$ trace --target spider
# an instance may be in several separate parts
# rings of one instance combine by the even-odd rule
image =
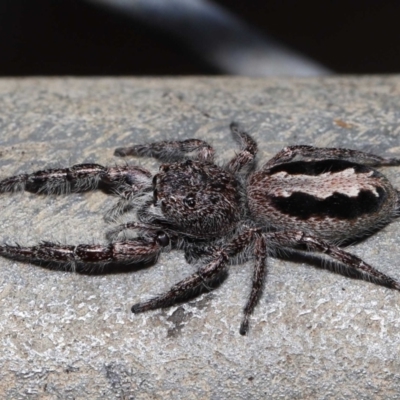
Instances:
[[[391,222],[400,214],[399,193],[384,176],[373,167],[400,165],[400,159],[381,157],[359,151],[340,148],[320,148],[304,145],[286,147],[258,169],[256,163],[257,143],[236,122],[229,125],[233,136],[241,150],[224,166],[214,164],[214,149],[203,140],[166,141],[115,149],[115,156],[140,156],[155,157],[163,163],[154,176],[144,168],[133,165],[106,167],[96,164],[80,164],[61,169],[50,169],[10,177],[0,182],[0,192],[25,190],[42,193],[78,192],[103,187],[121,197],[107,217],[112,218],[134,209],[137,220],[117,226],[108,233],[109,243],[68,245],[46,242],[30,247],[8,244],[0,246],[0,254],[13,258],[54,262],[69,265],[90,265],[100,269],[106,263],[155,263],[161,252],[173,249],[182,250],[187,261],[197,265],[197,271],[173,286],[165,293],[146,301],[133,305],[132,312],[137,313],[168,306],[184,298],[194,290],[207,287],[227,271],[229,264],[253,259],[252,285],[239,331],[245,336],[249,327],[249,318],[260,298],[266,273],[267,256],[276,256],[288,250],[328,256],[333,262],[343,266],[363,278],[400,291],[400,283],[340,247],[345,244],[362,239]],[[132,238],[120,237],[129,232]]]

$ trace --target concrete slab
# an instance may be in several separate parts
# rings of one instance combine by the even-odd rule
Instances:
[[[251,332],[244,338],[238,331],[251,280],[251,263],[233,266],[227,279],[217,290],[171,308],[133,316],[130,305],[163,291],[193,271],[185,262],[181,253],[163,254],[155,267],[124,273],[92,276],[50,270],[25,263],[0,258],[0,393],[2,398],[60,399],[251,399],[377,399],[400,399],[400,293],[300,263],[270,259],[265,292],[251,320]],[[110,164],[122,162],[112,154],[115,147],[164,139],[202,138],[214,144],[220,161],[227,161],[236,149],[227,127],[232,120],[242,122],[258,142],[260,160],[266,160],[287,144],[312,144],[322,146],[340,146],[400,157],[400,77],[339,77],[311,79],[190,78],[184,79],[0,79],[0,177],[4,177],[50,166],[87,162]],[[72,244],[105,242],[104,233],[108,226],[102,216],[116,200],[99,191],[67,196],[39,196],[29,193],[1,194],[1,242],[33,244],[41,240],[55,240]],[[398,258],[400,239],[399,223],[394,223],[366,241],[348,249],[399,280]],[[384,173],[400,188],[399,168],[385,168]],[[130,160],[156,172],[159,162],[149,159]]]

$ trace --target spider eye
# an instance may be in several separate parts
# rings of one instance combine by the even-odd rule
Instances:
[[[189,207],[192,208],[194,207],[196,203],[193,195],[188,195],[184,200],[184,204]]]
[[[160,231],[158,232],[157,233],[157,237],[156,239],[159,245],[163,247],[169,246],[170,240],[168,236],[165,232],[161,231]]]
[[[162,164],[159,168],[159,170],[164,172],[168,172],[170,165],[168,164]]]
[[[215,195],[211,195],[210,198],[211,203],[214,204],[218,203],[219,199],[219,197]]]

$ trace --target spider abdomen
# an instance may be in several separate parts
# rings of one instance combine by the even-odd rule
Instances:
[[[313,234],[325,239],[337,242],[361,237],[392,221],[397,212],[398,204],[398,197],[397,192],[386,178],[373,168],[348,161],[336,159],[314,161],[301,161],[279,164],[270,168],[264,168],[256,172],[249,177],[248,190],[248,198],[250,211],[254,218],[264,223],[270,228],[281,230],[299,229]]]

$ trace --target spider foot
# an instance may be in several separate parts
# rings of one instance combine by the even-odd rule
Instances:
[[[239,333],[244,336],[245,335],[247,334],[249,327],[249,323],[248,316],[245,316],[240,326]]]
[[[160,308],[159,307],[152,305],[152,301],[146,301],[148,302],[143,302],[135,304],[131,307],[131,311],[136,314],[151,310],[158,308]]]

